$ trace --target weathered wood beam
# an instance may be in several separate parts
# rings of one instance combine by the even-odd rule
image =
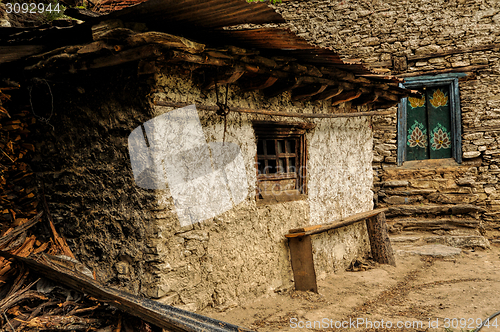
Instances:
[[[438,70],[421,71],[401,74],[397,75],[399,77],[410,77],[426,75],[434,75],[446,73],[459,72],[467,72],[474,71],[482,69],[485,69],[489,67],[488,65],[473,65],[469,66],[459,67],[454,68],[450,68]]]
[[[378,111],[357,112],[347,113],[306,113],[288,112],[272,111],[260,109],[261,110],[248,109],[236,107],[228,107],[231,112],[258,114],[272,116],[292,117],[299,118],[331,118],[354,117],[364,116],[383,115],[394,114],[394,110]],[[167,102],[165,101],[154,101],[154,105],[178,108],[186,107],[194,103]],[[196,104],[197,109],[215,112],[219,110],[219,106],[200,105]]]
[[[402,98],[395,93],[392,93],[389,91],[379,89],[375,89],[374,92],[381,97],[385,99],[395,101],[399,101],[399,99]]]
[[[147,44],[156,44],[161,45],[168,48],[179,49],[191,53],[200,53],[204,51],[205,45],[203,44],[197,43],[185,38],[170,34],[161,32],[149,31],[150,32],[138,33],[133,35],[129,37],[125,40],[126,44],[127,44],[133,47],[139,46]]]
[[[188,62],[201,64],[205,65],[222,66],[226,66],[233,67],[233,61],[205,56],[194,54],[190,54],[178,51],[173,50],[165,52],[165,58],[164,56],[165,61],[172,62]]]
[[[145,59],[153,57],[157,57],[161,55],[160,47],[155,45],[146,45],[143,46],[127,50],[121,52],[110,56],[102,57],[94,59],[89,65],[88,63],[88,68],[99,68],[112,66],[121,64],[142,59]]]
[[[340,219],[333,222],[329,224],[323,225],[319,225],[307,226],[302,228],[290,229],[288,234],[284,236],[288,238],[297,237],[316,234],[335,229],[348,226],[353,224],[364,220],[385,212],[389,210],[388,208],[380,208],[374,210],[358,213],[345,218]]]
[[[287,80],[280,80],[271,86],[263,90],[265,95],[265,96],[269,98],[274,97],[286,91],[292,90],[297,87],[301,85],[302,81],[302,78],[298,78],[294,77],[294,78]]]
[[[367,94],[363,93],[362,95],[355,100],[353,101],[352,106],[356,107],[358,106],[362,106],[373,103],[377,101],[379,96],[375,93],[369,93]]]
[[[244,68],[238,66],[236,67],[228,69],[222,73],[215,73],[211,75],[206,70],[205,75],[210,75],[202,86],[202,89],[206,90],[214,88],[216,84],[229,84],[234,83],[241,77],[245,74]]]
[[[301,87],[295,88],[297,89],[292,90],[292,101],[302,100],[320,93],[324,91],[328,86],[328,85],[315,84],[313,85],[308,85]]]
[[[244,56],[239,59],[239,60],[245,63],[248,63],[253,64],[259,66],[263,66],[269,68],[274,69],[278,67],[277,63],[274,60],[260,56],[254,56],[252,57],[248,56]]]
[[[375,261],[381,264],[387,264],[391,265],[396,266],[394,254],[388,234],[387,229],[387,225],[385,216],[384,212],[377,215],[366,220],[366,224],[370,242],[372,256]]]
[[[359,97],[363,92],[360,90],[353,90],[349,91],[345,91],[336,96],[332,98],[331,97],[332,105],[333,106],[343,103],[344,102],[345,102],[353,100]]]
[[[243,82],[239,83],[240,87],[240,92],[245,92],[255,90],[262,90],[267,88],[271,86],[275,83],[276,83],[278,79],[277,77],[260,75],[260,76],[249,78]]]
[[[80,48],[76,53],[79,54],[84,54],[95,53],[100,51],[104,49],[111,50],[115,50],[115,48],[104,41],[95,41]]]
[[[327,100],[332,98],[340,94],[344,89],[342,85],[338,85],[340,86],[330,87],[326,89],[322,92],[316,95],[311,99],[315,101],[318,100]]]
[[[465,47],[442,51],[423,54],[411,55],[407,56],[408,60],[411,61],[419,60],[437,57],[442,57],[447,55],[467,53],[489,50],[494,49],[500,49],[500,43],[491,43],[493,44],[481,45],[479,46]]]

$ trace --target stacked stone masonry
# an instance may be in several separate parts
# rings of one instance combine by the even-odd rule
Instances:
[[[274,7],[286,18],[288,26],[297,33],[317,45],[332,47],[346,58],[360,59],[374,70],[403,77],[429,75],[439,72],[461,72],[467,74],[459,82],[460,101],[462,120],[462,147],[463,163],[459,165],[445,160],[418,166],[408,169],[408,165],[397,167],[397,107],[393,107],[394,115],[373,117],[374,143],[373,167],[374,171],[374,199],[377,206],[392,206],[402,204],[449,204],[470,203],[485,209],[481,219],[494,222],[488,226],[498,228],[496,221],[500,219],[500,53],[500,2],[496,0],[423,0],[411,1],[390,0],[378,1],[352,0],[330,1],[295,1],[278,4]]]

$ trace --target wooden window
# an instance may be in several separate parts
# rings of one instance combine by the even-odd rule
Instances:
[[[257,177],[257,183],[256,196],[258,201],[267,202],[281,202],[295,200],[303,198],[307,191],[306,186],[306,141],[305,136],[306,130],[312,128],[314,124],[292,124],[277,122],[253,122],[256,137],[257,153],[255,158]]]
[[[461,131],[460,108],[458,84],[458,75],[454,74],[437,77],[426,77],[412,78],[405,80],[404,87],[422,92],[421,98],[411,97],[402,99],[398,111],[398,165],[402,165],[403,161],[454,158],[459,164],[461,160]]]

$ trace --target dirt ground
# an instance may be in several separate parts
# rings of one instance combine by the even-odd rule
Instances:
[[[221,313],[208,308],[202,314],[258,331],[332,331],[337,330],[366,331],[474,331],[480,322],[500,310],[500,243],[492,243],[490,250],[478,250],[464,249],[460,255],[446,258],[432,258],[424,256],[396,255],[397,267],[382,265],[376,265],[368,270],[335,274],[318,281],[319,294],[291,290],[280,294],[276,294]],[[500,316],[490,322],[490,327],[482,327],[481,332],[500,331]]]

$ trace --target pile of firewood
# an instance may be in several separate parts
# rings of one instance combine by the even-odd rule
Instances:
[[[0,250],[4,255],[9,254],[19,257],[35,257],[41,254],[46,254],[68,261],[77,262],[67,243],[57,232],[51,217],[43,193],[37,193],[37,187],[33,172],[26,160],[35,149],[33,143],[29,141],[29,126],[35,123],[35,119],[29,111],[8,109],[12,92],[20,87],[0,88]],[[61,331],[91,330],[115,332],[122,331],[152,331],[156,328],[101,301],[73,290],[46,278],[16,260],[0,257],[0,325],[3,331],[40,331],[44,330]],[[32,227],[39,222],[47,222],[51,232],[49,241],[42,242],[40,234],[34,234]],[[96,277],[89,271],[91,277]]]

